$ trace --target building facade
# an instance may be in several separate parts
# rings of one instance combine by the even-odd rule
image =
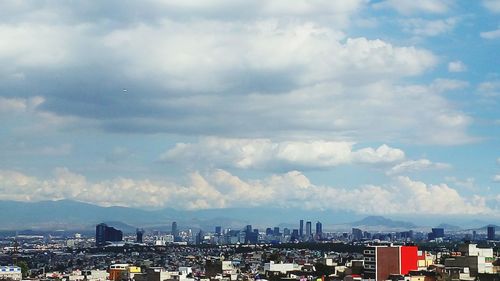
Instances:
[[[418,248],[415,246],[371,246],[364,249],[365,266],[364,270],[366,279],[370,279],[378,281],[387,280],[390,275],[407,275],[410,271],[418,269]]]

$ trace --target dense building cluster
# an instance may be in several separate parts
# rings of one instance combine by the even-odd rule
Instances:
[[[377,280],[439,281],[452,280],[500,280],[500,261],[494,227],[488,227],[485,232],[468,234],[446,231],[442,228],[434,228],[428,233],[408,231],[390,232],[368,232],[354,227],[351,232],[324,232],[321,223],[317,222],[314,232],[311,223],[300,220],[298,229],[269,227],[262,232],[248,225],[239,230],[224,229],[218,225],[213,232],[195,231],[181,228],[173,221],[171,230],[164,233],[139,229],[133,234],[125,234],[117,228],[103,224],[97,224],[94,235],[71,233],[36,235],[5,235],[0,241],[2,248],[0,255],[0,279],[17,280],[25,279],[38,280],[95,281],[114,280],[153,281],[266,280]]]

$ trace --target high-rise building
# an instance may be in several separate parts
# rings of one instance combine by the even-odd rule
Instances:
[[[307,221],[306,224],[306,238],[309,239],[311,238],[312,234],[312,223],[309,221]]]
[[[195,240],[196,245],[199,245],[203,243],[204,239],[204,234],[202,230],[200,230],[197,234]]]
[[[495,226],[488,226],[487,229],[487,239],[490,240],[495,240]]]
[[[286,236],[291,234],[291,232],[289,228],[284,228],[283,230],[283,234]]]
[[[171,234],[175,237],[174,238],[178,237],[178,231],[177,222],[173,221],[175,222],[172,222],[171,230]]]
[[[278,227],[274,227],[273,234],[276,236],[280,236],[281,235],[280,230],[280,228]]]
[[[301,237],[305,236],[304,235],[304,220],[300,220],[299,235]]]
[[[432,228],[432,232],[430,234],[429,232],[428,238],[429,240],[433,240],[437,238],[443,238],[445,236],[444,233],[444,228]]]
[[[297,229],[293,229],[292,233],[291,234],[291,240],[294,241],[298,240],[300,238],[299,235],[299,230]]]
[[[322,236],[322,223],[318,221],[316,223],[316,236],[317,238],[321,238]]]
[[[377,281],[388,280],[390,275],[394,274],[399,275],[407,275],[410,271],[418,269],[418,248],[415,246],[371,246],[364,249],[365,275],[364,279],[374,279]]]
[[[123,235],[122,231],[118,230],[113,227],[110,227],[103,223],[96,225],[96,246],[102,246],[106,245],[106,242],[118,242],[123,240]]]
[[[266,228],[266,235],[270,235],[268,236],[273,235],[273,229],[271,228]]]
[[[136,243],[143,243],[143,238],[144,230],[142,229],[138,229],[140,228],[136,229]]]
[[[356,228],[352,228],[352,240],[357,241],[358,241],[362,240],[363,236],[363,231],[360,229]]]
[[[103,223],[96,225],[96,235],[95,239],[96,241],[96,246],[102,246],[106,244],[106,231],[107,225]]]
[[[216,226],[215,229],[215,234],[220,236],[222,233],[222,227],[220,226]]]

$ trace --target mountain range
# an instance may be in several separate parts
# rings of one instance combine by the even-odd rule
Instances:
[[[370,216],[366,217],[361,214],[339,211],[319,211],[290,208],[243,208],[192,210],[179,210],[168,208],[157,210],[147,210],[125,207],[104,207],[86,203],[68,200],[61,200],[57,201],[24,202],[12,201],[0,201],[0,214],[5,218],[0,226],[0,230],[20,230],[24,229],[39,230],[60,230],[92,231],[96,224],[103,222],[116,226],[126,232],[133,232],[137,226],[149,230],[169,230],[172,222],[176,220],[180,228],[207,229],[212,229],[217,225],[227,228],[240,229],[248,224],[261,228],[276,226],[292,228],[298,228],[298,220],[311,221],[314,227],[315,221],[322,221],[324,230],[350,231],[352,227],[361,228],[365,230],[406,230],[410,229],[428,231],[432,225],[438,225],[435,217],[431,218],[422,217],[418,225],[414,219],[410,222],[402,218],[388,218],[380,216]],[[482,227],[490,223],[471,219],[466,226],[466,221],[461,217],[462,227]],[[461,218],[449,217],[450,222]],[[440,224],[448,229],[449,224]],[[454,225],[452,230],[459,230]]]

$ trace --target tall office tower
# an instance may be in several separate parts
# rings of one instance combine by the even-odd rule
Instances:
[[[204,235],[202,230],[200,230],[196,236],[195,241],[196,245],[198,245],[202,244],[204,239]]]
[[[273,235],[274,231],[273,233],[273,229],[269,228],[266,228],[266,235]]]
[[[363,240],[362,239],[364,235],[363,236],[363,231],[360,229],[356,228],[352,228],[352,240],[357,241]]]
[[[252,232],[252,225],[246,225],[245,230],[246,233],[248,233]]]
[[[432,232],[434,237],[437,238],[443,238],[445,236],[444,233],[444,228],[432,228]]]
[[[174,238],[178,237],[178,231],[177,222],[173,221],[175,222],[172,222],[171,230],[171,234],[175,237]]]
[[[490,240],[495,240],[495,226],[488,226],[487,229],[487,239]]]
[[[222,227],[220,226],[216,226],[215,229],[215,234],[220,236],[222,233]]]
[[[108,242],[118,242],[123,240],[123,235],[122,231],[118,230],[113,227],[108,227],[106,224],[102,223],[97,225],[96,226],[96,246],[103,246]]]
[[[143,243],[143,238],[144,230],[142,229],[137,228],[136,231],[136,243]]]
[[[106,231],[107,225],[103,223],[96,225],[96,239],[95,237],[96,242],[96,246],[101,246],[105,245],[106,239]]]
[[[299,235],[299,237],[303,237],[304,235],[304,220],[300,220]]]
[[[280,228],[278,227],[274,227],[273,234],[276,236],[280,236],[281,235],[280,230]]]
[[[283,234],[286,236],[291,234],[291,232],[289,228],[284,228],[283,230]]]
[[[322,223],[318,221],[316,223],[316,236],[317,238],[321,238],[322,236]]]
[[[309,220],[307,223],[306,221],[306,238],[309,239],[311,238],[312,234],[312,224]]]

